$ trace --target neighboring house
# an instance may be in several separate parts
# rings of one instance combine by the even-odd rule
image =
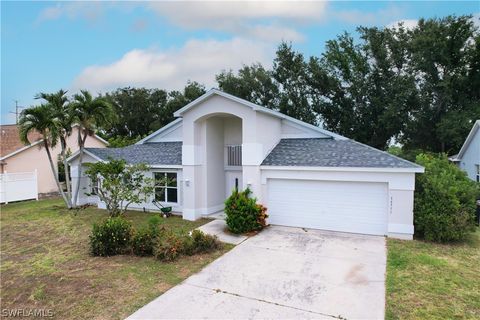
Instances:
[[[107,161],[108,157],[125,159],[129,163],[147,163],[151,168],[149,175],[159,182],[169,179],[160,179],[165,176],[176,180],[169,184],[159,184],[154,187],[159,191],[156,200],[171,206],[186,219],[193,220],[223,210],[225,200],[234,188],[250,188],[259,201],[267,206],[270,224],[389,236],[407,239],[411,239],[414,231],[413,222],[413,207],[415,174],[424,171],[422,167],[384,152],[231,95],[213,89],[173,114],[179,118],[133,145],[123,148],[97,149],[87,148],[84,157],[86,162]],[[96,189],[86,177],[82,177],[80,203],[97,203],[100,207],[104,207],[97,197],[84,195]],[[70,157],[72,177],[76,181],[78,153]],[[152,198],[134,208],[155,210],[151,202]]]
[[[450,160],[458,165],[460,169],[464,170],[467,174],[469,178],[477,182],[480,182],[480,120],[476,120],[470,132],[465,141],[458,154],[450,157]]]
[[[38,194],[48,194],[58,191],[51,169],[48,157],[43,147],[42,136],[36,132],[29,133],[30,146],[22,143],[19,137],[19,129],[17,125],[0,125],[1,140],[0,163],[1,173],[16,173],[37,172]],[[97,148],[105,148],[108,143],[97,135],[87,138],[85,146]],[[77,137],[78,129],[75,125],[71,136],[68,139],[67,144],[72,153],[78,151]],[[52,157],[57,167],[57,160],[61,150],[59,143],[52,151]]]

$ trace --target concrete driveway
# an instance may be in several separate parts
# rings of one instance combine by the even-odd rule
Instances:
[[[348,319],[383,319],[385,306],[385,284],[386,250],[385,239],[381,237],[346,234],[307,229],[272,226],[264,230],[260,234],[245,241],[198,273],[192,276],[131,315],[128,319],[168,319],[204,318],[223,319],[270,318],[295,319],[310,318],[331,319],[335,318]]]

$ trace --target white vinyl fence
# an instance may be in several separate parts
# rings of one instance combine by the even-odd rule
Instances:
[[[6,173],[0,174],[0,203],[6,203],[14,201],[26,200],[31,199],[38,199],[37,171],[35,170],[34,172],[12,173]]]

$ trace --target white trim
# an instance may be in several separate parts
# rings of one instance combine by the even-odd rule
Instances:
[[[182,170],[183,168],[183,166],[181,165],[167,165],[156,164],[152,165],[148,165],[149,168],[153,170],[159,170],[164,169],[166,170],[171,169],[177,169]],[[177,172],[179,170],[172,171],[173,172]]]
[[[9,154],[5,155],[5,156],[0,158],[0,161],[4,160],[26,150],[43,142],[44,140],[45,139],[41,139],[31,144],[25,146]]]
[[[140,140],[136,143],[134,144],[144,144],[146,141],[171,128],[172,130],[176,129],[175,125],[179,124],[183,121],[182,120],[181,118],[177,119],[176,119],[151,134]]]
[[[156,202],[157,200],[155,199],[156,195],[156,188],[163,188],[165,189],[164,196],[167,201],[168,195],[167,190],[170,189],[176,189],[177,198],[177,202],[165,201],[157,201],[163,204],[165,204],[171,206],[176,206],[181,205],[180,202],[180,188],[181,182],[183,182],[178,179],[178,171],[176,170],[160,169],[156,169],[154,170],[150,170],[154,183],[154,191],[153,198]],[[155,183],[155,173],[160,173],[164,174],[173,173],[176,175],[176,186],[174,187],[166,185],[161,185],[157,186]]]
[[[89,151],[85,149],[84,148],[84,153],[88,155],[101,162],[105,162],[106,161],[102,159],[97,156]],[[67,162],[70,162],[78,156],[80,152],[80,150],[77,150],[73,155],[68,158],[67,157]]]
[[[412,168],[396,168],[362,167],[323,167],[291,166],[260,166],[260,170],[268,170],[291,171],[325,171],[348,172],[377,172],[400,173],[424,173],[424,167]]]
[[[459,152],[456,156],[452,161],[459,161],[461,160],[463,155],[468,147],[473,137],[477,131],[478,130],[480,130],[480,120],[476,120],[464,143],[461,148]]]
[[[268,114],[272,115],[279,118],[288,120],[294,123],[307,128],[320,132],[324,134],[335,138],[339,140],[346,140],[347,138],[337,134],[324,129],[304,122],[281,113],[267,108],[263,106],[258,105],[224,92],[217,89],[212,88],[207,92],[203,95],[188,104],[174,113],[174,117],[182,117],[183,112],[184,113],[196,105],[204,101],[214,94],[221,96],[225,98],[239,103],[249,107],[256,111],[259,111]]]
[[[388,233],[408,234],[414,234],[414,225],[400,224],[389,223],[388,226]]]

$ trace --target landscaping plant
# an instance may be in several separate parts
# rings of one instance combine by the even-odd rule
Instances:
[[[121,215],[125,212],[130,204],[134,203],[138,204],[146,201],[153,194],[154,188],[152,179],[144,175],[149,169],[148,165],[142,164],[127,165],[125,160],[110,159],[106,162],[87,163],[88,168],[85,173],[92,181],[100,179],[98,190],[98,196],[102,202],[104,202],[109,213],[113,217]]]
[[[154,250],[154,254],[156,258],[162,261],[173,261],[182,255],[193,255],[211,252],[221,248],[221,244],[215,236],[208,235],[199,230],[194,230],[189,234],[176,234],[171,232],[162,234],[158,239],[157,245]]]
[[[260,204],[256,204],[256,198],[251,198],[251,190],[247,188],[243,191],[234,190],[229,198],[225,202],[226,223],[230,231],[234,233],[242,233],[261,230],[267,225],[266,220],[268,216],[266,213],[267,208]]]
[[[122,217],[110,217],[100,224],[93,224],[92,234],[90,236],[90,243],[91,253],[96,256],[110,256],[124,253],[128,250],[133,230],[130,222]]]
[[[153,255],[153,251],[160,235],[165,232],[165,229],[159,227],[160,222],[160,218],[156,215],[149,218],[147,226],[141,228],[137,231],[135,231],[133,236],[131,245],[133,253],[138,256],[149,256]]]
[[[453,164],[449,162],[446,155],[436,156],[425,154],[419,154],[416,159],[417,163],[425,167],[425,173],[416,176],[416,185],[414,211],[415,234],[429,241],[442,242],[459,241],[464,239],[468,234],[474,230],[475,201],[479,193],[479,188],[477,184],[469,179],[463,171]]]

